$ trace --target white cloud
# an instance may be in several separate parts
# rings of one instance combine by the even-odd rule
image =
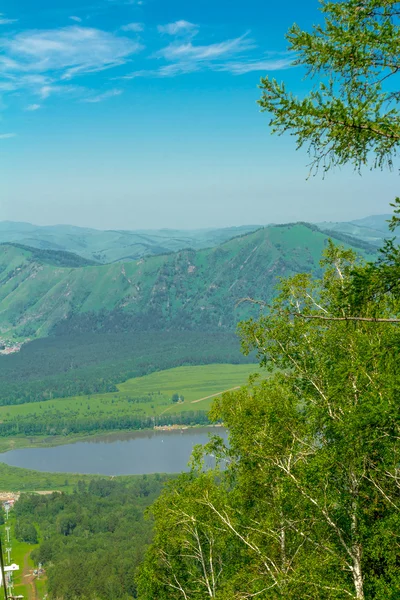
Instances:
[[[263,72],[282,70],[290,68],[293,64],[294,57],[288,58],[247,61],[239,62],[229,62],[219,66],[218,70],[229,72],[236,75],[239,75],[257,71],[265,71]]]
[[[133,5],[140,6],[144,5],[144,0],[107,0],[108,2],[119,5],[128,5],[135,6]]]
[[[18,21],[18,19],[14,19],[6,18],[0,13],[0,25],[5,25],[14,23]]]
[[[156,53],[152,58],[164,59],[169,63],[155,69],[139,70],[127,75],[122,79],[132,79],[142,77],[155,77],[160,78],[173,77],[205,70],[220,72],[228,72],[234,75],[241,75],[247,73],[259,71],[267,72],[290,68],[293,64],[293,56],[286,52],[282,53],[274,52],[264,53],[263,58],[254,58],[252,54],[257,45],[246,34],[237,38],[208,45],[195,45],[191,42],[170,44]]]
[[[42,99],[46,99],[52,95],[59,94],[69,94],[74,93],[83,92],[85,88],[77,87],[79,86],[65,85],[61,85],[50,83],[39,88],[34,92]]]
[[[157,30],[161,33],[165,33],[169,35],[176,35],[184,33],[192,33],[197,32],[198,29],[196,25],[184,20],[180,20],[175,22],[164,25],[159,25]]]
[[[8,139],[16,137],[17,134],[15,133],[3,133],[5,134],[0,134],[0,139]]]
[[[143,31],[144,30],[144,26],[142,23],[134,22],[121,27],[121,30],[128,32],[136,32],[138,33]]]
[[[202,67],[199,63],[182,62],[163,66],[157,69],[149,70],[141,70],[133,72],[119,79],[129,80],[137,78],[146,78],[150,77],[163,78],[173,77],[185,74],[187,74],[199,71]]]
[[[79,23],[83,22],[82,21],[82,19],[80,17],[76,16],[70,16],[69,19]]]
[[[41,107],[41,105],[39,104],[30,104],[32,105],[28,105],[25,110],[28,111],[36,111],[40,109]]]
[[[218,43],[207,45],[194,45],[190,42],[182,44],[171,44],[156,53],[155,57],[162,57],[169,61],[186,61],[195,62],[210,61],[224,57],[232,56],[254,48],[254,42],[248,38],[247,34],[236,38]]]
[[[112,97],[115,97],[120,95],[124,92],[122,91],[124,90],[114,89],[92,97],[86,98],[82,101],[88,103],[98,103],[108,99]]]
[[[13,37],[2,41],[7,60],[11,62],[8,69],[15,72],[50,73],[64,79],[70,78],[80,73],[91,72],[107,69],[123,64],[134,54],[143,49],[142,45],[128,38],[97,29],[77,26],[71,26],[62,29],[46,30],[34,30],[19,33]]]
[[[13,82],[7,81],[2,81],[4,82],[0,82],[0,92],[9,92],[13,91],[17,89],[17,87]]]

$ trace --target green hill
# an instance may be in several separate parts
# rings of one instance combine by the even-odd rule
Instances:
[[[279,277],[299,272],[319,273],[319,261],[328,236],[313,225],[299,224],[272,226],[235,238],[216,247],[200,250],[183,250],[177,253],[150,257],[131,262],[102,265],[71,264],[81,259],[65,253],[40,252],[24,247],[12,245],[0,245],[0,338],[6,341],[45,337],[51,334],[64,335],[106,332],[161,330],[188,330],[215,331],[232,330],[238,321],[249,316],[255,309],[245,303],[238,305],[238,301],[245,297],[270,300]],[[333,234],[348,245],[352,245],[361,253],[374,252],[373,246],[339,234]]]
[[[188,231],[167,229],[155,230],[121,231],[105,231],[68,225],[38,226],[27,223],[6,222],[0,222],[0,243],[15,243],[43,250],[72,252],[88,260],[103,263],[136,260],[142,257],[163,254],[178,251],[184,248],[200,249],[217,245],[235,236],[253,231],[260,226],[254,225],[216,229],[192,230]]]

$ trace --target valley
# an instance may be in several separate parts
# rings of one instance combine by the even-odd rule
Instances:
[[[224,391],[239,388],[256,369],[256,355],[244,356],[235,330],[238,322],[260,315],[260,307],[250,302],[242,302],[244,297],[271,302],[280,278],[304,272],[317,276],[321,273],[320,258],[329,237],[367,259],[375,257],[375,245],[339,232],[328,233],[311,224],[296,223],[256,229],[225,241],[224,235],[235,233],[231,230],[213,231],[215,247],[142,257],[137,260],[99,265],[86,256],[10,243],[0,246],[0,334],[5,354],[0,355],[0,449],[66,443],[104,432],[150,429],[155,427],[208,425],[207,413],[214,399]],[[95,233],[90,230],[81,232],[87,246]],[[196,231],[196,240],[211,240]]]
[[[190,426],[198,424],[208,425],[207,413],[214,398],[229,390],[246,384],[249,376],[258,371],[258,364],[233,365],[222,364],[204,366],[180,367],[129,380],[117,386],[117,391],[111,393],[55,399],[39,402],[0,407],[0,448],[3,452],[16,447],[69,443],[88,435],[106,431],[138,430],[171,425]]]
[[[279,279],[304,272],[316,277],[321,276],[320,258],[329,238],[371,261],[376,253],[375,238],[350,237],[338,228],[333,233],[305,223],[258,228],[228,240],[214,238],[215,246],[203,247],[206,238],[198,238],[194,248],[165,253],[164,246],[103,264],[109,254],[71,253],[69,247],[57,252],[47,247],[31,248],[21,241],[0,246],[0,340],[0,486],[9,491],[55,490],[55,496],[22,496],[11,524],[14,554],[25,568],[15,578],[15,589],[32,598],[50,592],[64,595],[82,561],[81,549],[95,543],[94,568],[109,559],[107,538],[112,539],[115,551],[113,566],[125,559],[123,586],[135,593],[128,582],[137,580],[129,568],[142,560],[144,549],[151,539],[151,525],[144,523],[143,512],[176,473],[187,472],[193,446],[206,444],[212,434],[228,439],[222,418],[210,423],[208,413],[215,400],[232,391],[240,391],[256,373],[261,384],[268,375],[258,364],[256,353],[243,354],[236,330],[238,323],[268,311],[244,298],[272,302]],[[19,533],[28,523],[38,532],[36,542],[28,544]],[[41,561],[49,566],[39,581],[31,569]],[[204,457],[208,468],[215,466],[213,453]],[[118,529],[113,520],[117,513],[125,525]],[[65,568],[66,556],[74,568]],[[111,521],[105,516],[112,504]],[[53,516],[59,510],[55,527]]]

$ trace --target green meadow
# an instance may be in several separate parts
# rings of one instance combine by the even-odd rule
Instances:
[[[258,365],[246,364],[242,365],[216,364],[215,365],[180,367],[132,379],[118,385],[118,392],[104,393],[87,396],[79,396],[25,404],[0,407],[0,422],[6,422],[18,418],[35,418],[46,421],[49,417],[66,418],[86,418],[130,415],[145,416],[158,416],[169,412],[174,413],[189,411],[208,411],[213,399],[223,392],[239,387],[247,383],[248,377],[258,369]],[[172,398],[176,394],[184,398],[184,402],[173,402]]]

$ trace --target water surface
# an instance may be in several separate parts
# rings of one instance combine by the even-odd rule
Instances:
[[[186,470],[193,447],[197,444],[204,444],[208,442],[210,433],[220,435],[226,439],[226,432],[223,428],[209,427],[167,431],[155,431],[127,432],[96,437],[80,442],[60,446],[41,448],[26,448],[13,450],[0,455],[0,461],[12,466],[25,468],[45,472],[58,472],[107,475],[129,475],[158,473],[176,473]]]

